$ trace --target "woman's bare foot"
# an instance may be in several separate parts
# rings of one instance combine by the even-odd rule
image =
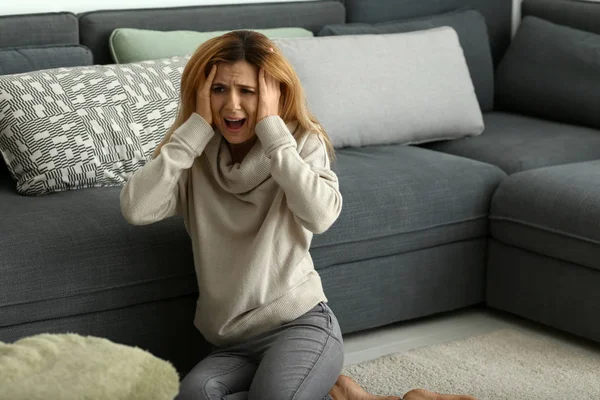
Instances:
[[[422,389],[414,389],[404,394],[403,400],[476,400],[476,398],[471,396],[465,395],[458,395],[440,394],[429,391]]]
[[[335,400],[402,400],[398,397],[390,396],[380,396],[371,394],[367,392],[348,376],[340,375],[334,386],[328,394]],[[439,400],[445,400],[444,398]]]

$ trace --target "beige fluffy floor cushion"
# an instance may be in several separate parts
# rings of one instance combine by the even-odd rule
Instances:
[[[179,376],[171,364],[141,349],[118,344],[102,338],[80,336],[75,334],[43,334],[22,339],[12,344],[0,343],[0,398],[15,400],[59,399],[64,400],[95,400],[142,399],[147,400],[172,399],[178,394]]]

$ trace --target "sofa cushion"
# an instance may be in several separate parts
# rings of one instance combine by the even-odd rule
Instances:
[[[20,74],[0,76],[0,151],[16,183],[18,192],[25,195],[42,195],[52,192],[90,187],[122,185],[132,173],[145,164],[171,124],[177,111],[181,74],[189,57],[174,58],[123,65],[91,66],[51,69]]]
[[[488,236],[487,215],[492,194],[505,175],[499,168],[472,160],[439,153],[413,146],[391,145],[342,149],[338,150],[335,170],[339,177],[344,204],[340,217],[328,231],[314,237],[311,250],[317,269],[333,265],[408,252],[463,240]]]
[[[201,44],[209,39],[230,32],[226,30],[207,32],[202,32],[182,30],[172,31],[163,31],[127,28],[117,28],[112,33],[109,39],[109,45],[114,62],[121,64],[186,55],[194,53]],[[303,28],[284,28],[262,29],[255,29],[270,38],[313,37],[313,32]]]
[[[7,326],[28,322],[62,317],[112,309],[195,293],[197,289],[191,247],[182,221],[177,218],[142,227],[129,225],[121,215],[119,197],[120,187],[94,188],[56,193],[41,197],[20,196],[7,182],[0,181],[0,228],[0,247],[2,251],[0,266],[0,326]]]
[[[564,0],[524,0],[521,7],[523,16],[532,15],[558,24],[570,26],[579,29],[600,34],[600,24],[597,23],[600,19],[600,7],[597,0],[566,1]]]
[[[83,46],[77,45],[47,45],[45,46],[37,46],[17,47],[0,49],[0,75],[24,73],[39,70],[66,67],[93,65],[93,57],[90,50]]]
[[[446,26],[452,27],[458,34],[460,44],[463,50],[479,103],[481,110],[485,112],[493,110],[494,92],[494,70],[486,22],[483,16],[476,10],[461,10],[419,18],[396,21],[389,21],[372,24],[362,23],[350,23],[325,26],[318,34],[319,36],[368,34],[379,34],[408,32]]]
[[[0,327],[28,322],[95,312],[197,293],[191,245],[182,220],[177,217],[146,226],[132,226],[125,221],[120,212],[119,187],[93,188],[55,193],[42,197],[20,196],[9,184],[0,181],[0,226],[11,228],[0,230],[1,261],[0,266]],[[414,147],[396,145],[340,150],[336,166],[345,203],[341,216],[330,230],[314,238],[311,252],[318,270],[337,264],[402,253],[468,239],[485,237],[488,233],[488,207],[493,192],[505,174],[496,167],[470,160]]]
[[[496,72],[496,104],[498,110],[509,110],[558,121],[600,128],[600,58],[597,53],[600,46],[600,35],[557,24],[532,16],[527,16],[523,20],[513,41]]]
[[[5,74],[13,74],[51,68],[67,67],[78,65],[92,65],[92,56],[90,51],[83,46],[75,45],[45,45],[43,46],[36,46],[14,47],[0,49],[0,75]],[[10,176],[8,169],[0,154],[0,180]],[[63,36],[59,35],[57,39]]]
[[[359,22],[372,23],[395,20],[401,20],[429,16],[468,7],[478,11],[486,18],[494,60],[497,62],[508,46],[512,37],[511,30],[513,15],[513,1],[507,0],[424,0],[342,0],[346,11],[346,22],[351,23]]]
[[[478,102],[456,31],[447,26],[423,31],[380,35],[351,35],[293,39],[277,39],[275,43],[295,68],[302,82],[311,109],[315,112],[337,148],[397,143],[408,144],[477,135],[483,131],[483,123]]]
[[[529,251],[600,270],[600,184],[600,160],[537,169],[512,175],[502,183],[493,197],[490,214],[491,224],[491,236],[502,242]]]
[[[600,159],[600,130],[555,122],[522,115],[500,112],[484,113],[485,129],[484,133],[476,137],[449,141],[443,141],[427,144],[423,147],[488,163],[498,166],[510,174],[521,171],[536,168],[582,161]]]
[[[43,45],[75,45],[79,43],[79,33],[77,16],[73,13],[69,12],[49,12],[49,13],[10,15],[0,16],[0,47],[42,46]]]

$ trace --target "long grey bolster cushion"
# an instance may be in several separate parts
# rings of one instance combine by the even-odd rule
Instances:
[[[599,55],[600,43],[600,35],[557,24],[532,16],[527,16],[523,20],[513,42],[499,66],[496,77],[496,104],[498,108],[562,122],[600,128],[600,59]]]
[[[310,108],[328,133],[336,148],[388,144],[413,144],[478,135],[484,130],[482,114],[461,46],[456,31],[449,26],[416,32],[375,35],[356,35],[290,39],[277,39],[275,43],[296,69],[305,91]]]

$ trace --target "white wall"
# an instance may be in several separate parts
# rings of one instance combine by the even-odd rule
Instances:
[[[76,13],[95,10],[137,8],[171,7],[197,5],[232,4],[268,2],[295,1],[311,1],[309,0],[49,0],[0,0],[0,15],[38,13],[49,12],[68,11]]]

